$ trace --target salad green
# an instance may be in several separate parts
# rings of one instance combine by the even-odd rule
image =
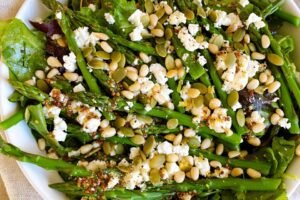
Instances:
[[[40,149],[46,152],[47,156],[34,155],[23,151],[0,138],[0,152],[21,161],[35,164],[46,169],[59,171],[65,182],[50,185],[50,187],[66,194],[72,199],[206,199],[210,200],[243,199],[279,200],[287,199],[284,182],[285,172],[295,155],[300,156],[299,133],[300,85],[295,67],[289,55],[295,49],[292,37],[278,34],[280,23],[285,21],[299,27],[300,18],[280,9],[284,1],[254,0],[166,0],[70,0],[66,6],[54,0],[41,0],[52,11],[51,15],[42,21],[31,21],[34,30],[29,30],[18,18],[0,23],[0,47],[1,57],[10,70],[9,82],[15,90],[8,100],[20,104],[20,110],[11,117],[0,123],[0,130],[6,130],[24,119],[30,127]]]

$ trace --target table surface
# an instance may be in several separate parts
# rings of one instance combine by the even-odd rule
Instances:
[[[22,173],[14,160],[0,155],[0,196],[1,200],[29,200],[27,199],[34,200],[39,200],[42,198],[38,194],[32,187]],[[8,19],[14,17],[19,8],[24,0],[0,0],[0,20]],[[300,195],[300,186],[297,190],[297,194],[294,194],[290,200],[294,200],[299,199]],[[300,0],[295,0],[298,5],[300,5]]]

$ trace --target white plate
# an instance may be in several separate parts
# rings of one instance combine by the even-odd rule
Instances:
[[[26,163],[18,162],[19,165],[22,171],[30,183],[41,196],[44,200],[61,200],[66,199],[66,196],[48,187],[48,184],[60,182],[63,181],[56,171],[47,171],[34,165]],[[6,131],[5,134],[7,141],[17,146],[27,152],[44,155],[44,153],[39,150],[36,144],[36,142],[25,122],[22,122]],[[13,91],[12,87],[7,83],[8,75],[8,70],[6,66],[0,63],[0,116],[4,119],[8,117],[15,112],[17,106],[11,103],[7,100],[9,96]],[[39,0],[26,0],[16,16],[30,26],[28,21],[35,19],[38,17],[42,18],[46,16],[48,13],[47,9],[41,4]],[[286,181],[288,196],[291,196],[299,184],[300,176],[300,170],[297,169],[300,167],[300,158],[296,157],[288,169],[288,174],[292,174],[295,178]],[[296,55],[300,55],[300,38],[298,37],[300,34],[300,30],[290,25],[285,25],[283,30],[292,35],[296,41],[296,51],[294,52],[294,60],[298,67],[300,64],[300,59],[295,56]],[[285,5],[288,10],[293,13],[300,16],[300,11],[294,1],[290,0]]]

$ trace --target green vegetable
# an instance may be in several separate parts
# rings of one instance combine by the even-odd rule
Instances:
[[[295,146],[295,141],[290,140],[288,141],[281,137],[274,137],[273,140],[272,144],[272,148],[274,152],[276,158],[278,162],[278,165],[275,172],[274,173],[274,177],[281,177],[286,170],[289,164],[292,160],[294,158]]]
[[[25,115],[25,119],[27,122],[30,128],[31,128],[38,132],[54,150],[60,155],[64,155],[69,151],[62,146],[61,146],[49,132],[47,128],[47,126],[43,110],[41,103],[36,105],[31,105],[26,108]]]
[[[35,100],[41,102],[42,102],[48,98],[50,97],[48,95],[37,88],[28,84],[17,81],[13,81],[11,80],[9,81],[16,91],[17,91],[21,94],[29,99]]]
[[[216,155],[210,152],[196,149],[191,149],[190,152],[192,155],[196,155],[197,156],[201,155],[205,158],[207,158],[210,160],[215,160],[219,161],[222,165],[228,165],[233,167],[237,167],[244,168],[244,169],[251,168],[260,171],[262,174],[267,175],[269,174],[271,166],[266,162],[257,160],[253,161],[249,160],[231,159],[221,156]]]
[[[39,69],[43,69],[47,66],[45,58],[45,50],[44,52],[45,44],[45,40],[31,31],[18,19],[14,19],[8,23],[1,37],[0,43],[1,49],[1,53],[3,60],[7,65],[11,73],[20,81],[25,81],[30,79],[34,76],[34,72]]]
[[[20,122],[20,121],[24,119],[24,111],[25,110],[21,109],[10,117],[5,120],[1,121],[0,124],[0,130],[4,131],[5,130],[6,130]]]
[[[18,148],[10,144],[5,142],[1,137],[0,139],[0,151],[1,153],[14,158],[20,161],[31,163],[39,166],[45,168],[43,169],[62,171],[69,174],[71,176],[88,176],[92,173],[83,168],[69,163],[59,159],[52,159],[38,155],[36,155],[28,153],[22,151]]]

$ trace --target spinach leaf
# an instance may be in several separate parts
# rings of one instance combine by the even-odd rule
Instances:
[[[278,166],[274,173],[274,177],[282,177],[289,164],[292,160],[294,156],[295,148],[295,141],[292,141],[286,140],[282,137],[274,137],[273,140],[272,144],[272,148],[274,152],[276,158],[278,162]]]
[[[6,27],[0,39],[0,43],[2,58],[9,68],[11,73],[15,76],[18,80],[23,81],[31,79],[35,71],[39,69],[44,69],[46,66],[45,53],[44,48],[45,44],[45,40],[39,35],[35,34],[27,28],[25,24],[17,19],[13,19]]]

